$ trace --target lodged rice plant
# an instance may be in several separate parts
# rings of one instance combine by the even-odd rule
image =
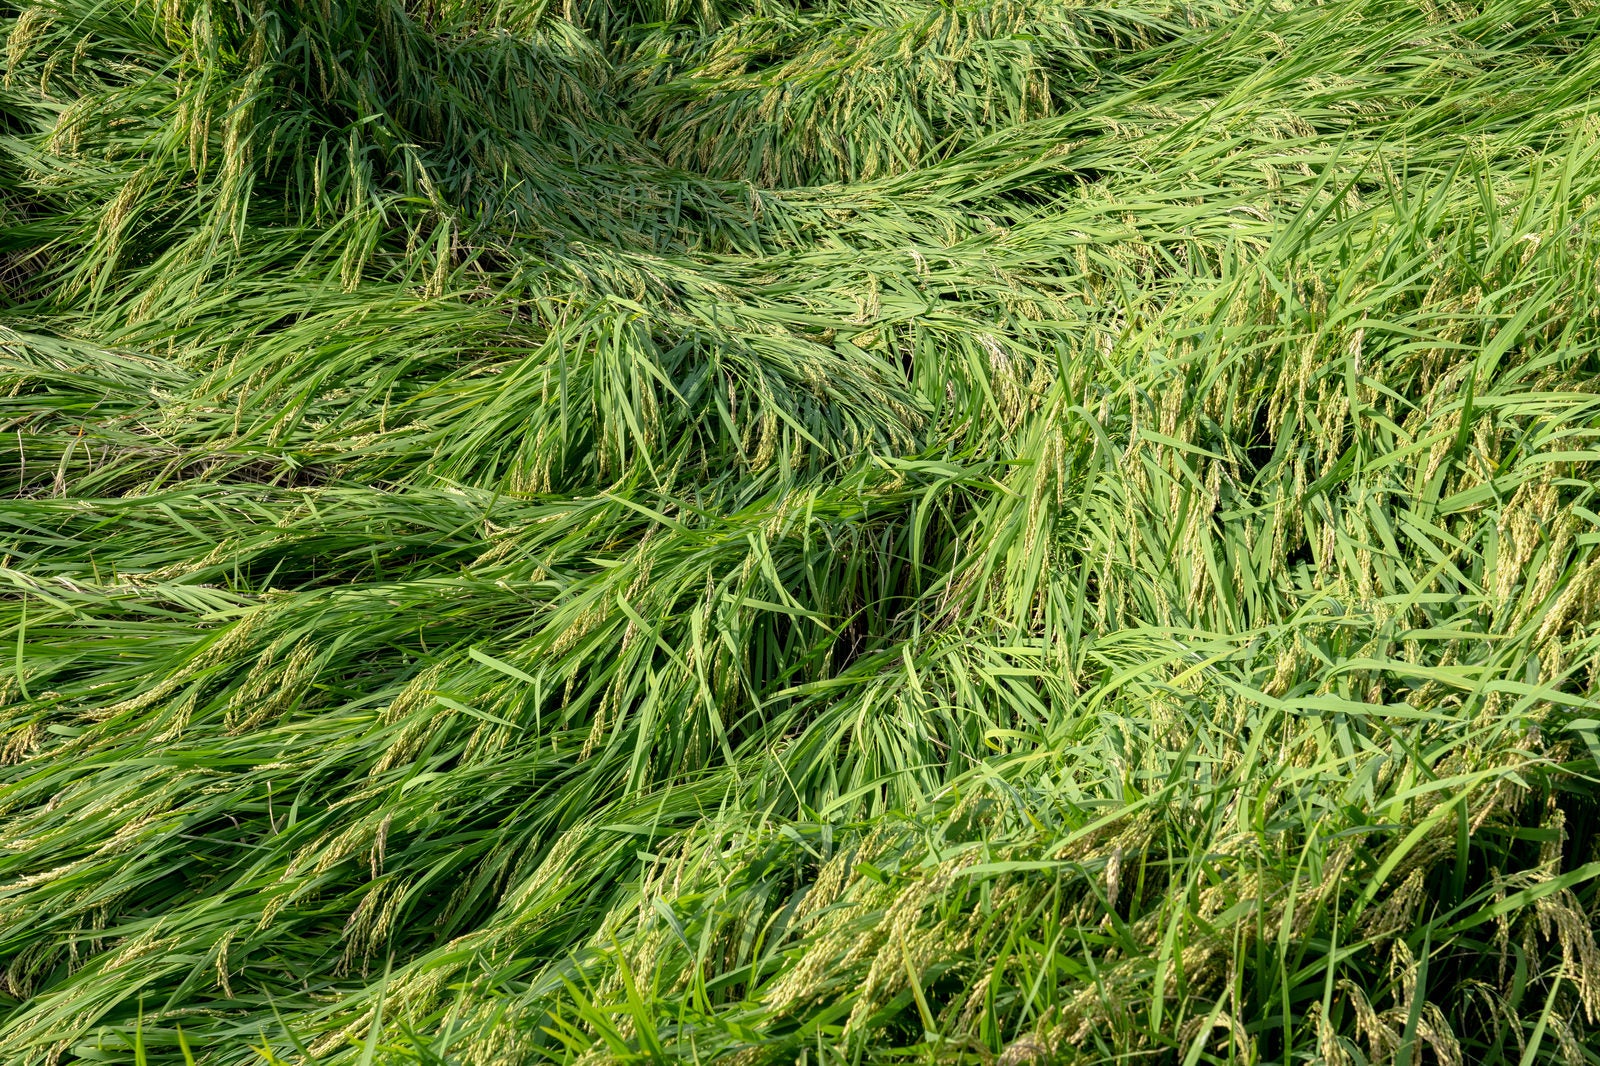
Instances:
[[[1600,4],[1561,0],[0,0],[0,1063],[283,1064],[919,1063],[1021,1066],[1067,1063],[1588,1066],[1600,1054]]]

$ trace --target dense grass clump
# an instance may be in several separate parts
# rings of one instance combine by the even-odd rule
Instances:
[[[1600,6],[1589,0],[700,0],[0,0],[0,1063],[567,1063],[1367,1063],[1600,1064]]]

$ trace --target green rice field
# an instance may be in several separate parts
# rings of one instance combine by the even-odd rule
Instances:
[[[0,0],[0,1065],[739,1066],[1600,1066],[1600,2],[1555,0]]]

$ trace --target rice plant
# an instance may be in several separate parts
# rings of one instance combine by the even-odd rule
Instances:
[[[1600,1065],[1600,4],[1579,0],[0,0],[0,1063],[281,1064],[921,1063],[1028,1066],[1055,1062]]]

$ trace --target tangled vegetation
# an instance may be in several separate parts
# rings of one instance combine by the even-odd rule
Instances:
[[[0,1061],[7,1063],[901,1063],[1600,1064],[1600,47],[1594,0],[0,0]]]

